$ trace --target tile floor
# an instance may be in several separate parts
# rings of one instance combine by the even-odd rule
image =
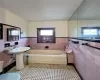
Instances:
[[[29,65],[27,66],[23,69],[19,71],[16,72],[20,73],[21,77],[21,80],[81,80],[79,76],[73,66],[60,65],[56,65],[42,64],[31,64],[33,65]],[[11,71],[10,69],[10,72],[14,71],[15,73],[15,69],[14,67]]]

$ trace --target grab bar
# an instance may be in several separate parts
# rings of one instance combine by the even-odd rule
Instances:
[[[89,45],[91,44],[86,43],[82,43],[82,45],[83,45],[96,49],[100,50],[100,48]]]
[[[79,44],[79,41],[72,41],[71,39],[71,43],[72,42],[75,44]]]

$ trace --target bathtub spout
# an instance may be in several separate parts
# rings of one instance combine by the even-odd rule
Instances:
[[[45,49],[49,49],[49,46],[45,46]]]

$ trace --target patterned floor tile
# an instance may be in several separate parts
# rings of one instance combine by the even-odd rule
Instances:
[[[21,76],[21,80],[81,80],[79,76],[73,66],[60,65],[56,65],[42,64],[34,64],[26,66],[23,70],[18,71],[18,74],[19,72]]]

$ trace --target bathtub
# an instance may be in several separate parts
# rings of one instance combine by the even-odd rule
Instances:
[[[29,50],[28,55],[29,56],[28,59],[28,63],[38,63],[51,64],[67,64],[67,57],[64,51],[58,50]]]

